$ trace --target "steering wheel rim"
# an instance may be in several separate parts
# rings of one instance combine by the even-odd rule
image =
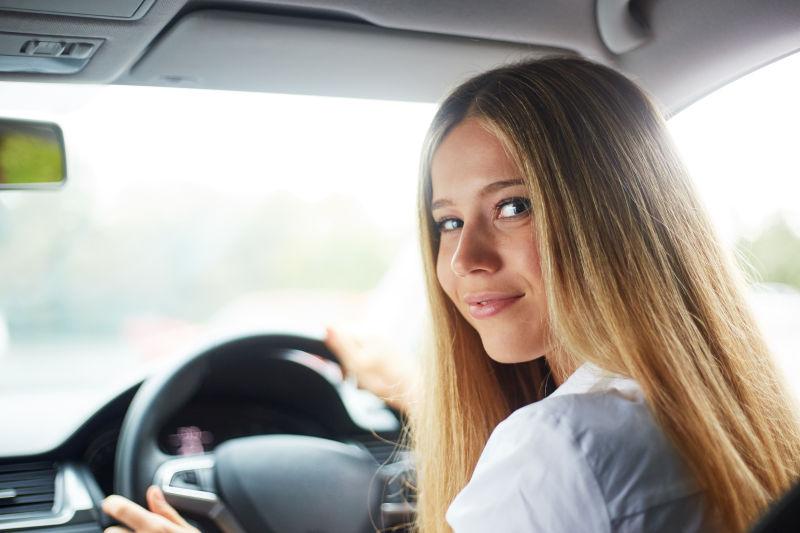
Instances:
[[[182,461],[161,451],[157,442],[159,430],[195,393],[208,375],[213,362],[219,358],[251,351],[268,358],[281,358],[286,351],[298,350],[314,354],[338,364],[338,360],[320,339],[286,334],[260,334],[226,340],[196,352],[180,360],[166,371],[152,376],[141,385],[129,407],[121,428],[115,459],[115,492],[146,507],[146,491],[149,485],[162,478],[165,465]],[[314,437],[292,436],[288,440],[265,437],[248,437],[223,443],[220,447],[239,446],[239,450],[253,450],[255,446],[270,453],[298,458],[300,453],[312,454],[322,464],[333,464],[334,470],[324,475],[334,476],[349,475],[354,471],[359,483],[366,482],[369,494],[366,503],[370,523],[380,503],[375,499],[373,483],[379,480],[377,475],[378,465],[366,451],[361,458],[349,445]],[[242,523],[255,530],[270,531],[266,517],[253,517],[260,512],[236,480],[246,476],[232,472],[236,454],[222,453],[228,463],[224,475],[213,471],[215,458],[213,453],[201,457],[218,484],[229,487],[228,493],[236,495],[236,500],[248,500],[250,505],[238,514],[247,514]],[[244,531],[228,513],[220,497],[207,511],[225,531]],[[227,512],[224,525],[212,515],[220,515],[220,508]],[[237,467],[252,470],[258,463],[251,460],[249,465]],[[281,532],[291,529],[284,520]],[[196,506],[187,506],[182,510],[197,511]],[[240,485],[254,486],[252,479]],[[211,496],[217,496],[216,491],[209,488]],[[271,495],[278,494],[274,488]]]

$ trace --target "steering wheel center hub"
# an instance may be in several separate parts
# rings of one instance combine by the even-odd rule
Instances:
[[[247,531],[266,531],[286,533],[317,531],[375,531],[374,524],[379,522],[381,485],[377,475],[378,464],[369,453],[355,446],[320,438],[290,435],[269,435],[235,439],[222,444],[216,451],[216,489]]]

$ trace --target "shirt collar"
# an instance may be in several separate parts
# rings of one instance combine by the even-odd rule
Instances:
[[[637,383],[633,380],[604,370],[591,363],[586,362],[579,367],[549,396],[552,397],[568,394],[579,394],[614,389],[624,393],[631,393],[641,396],[641,391]]]

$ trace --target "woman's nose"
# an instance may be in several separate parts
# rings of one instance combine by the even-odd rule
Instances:
[[[463,277],[471,273],[485,272],[490,273],[496,271],[500,264],[500,258],[495,247],[494,240],[489,232],[477,226],[470,227],[466,225],[461,228],[457,247],[451,259],[451,269],[458,276]]]

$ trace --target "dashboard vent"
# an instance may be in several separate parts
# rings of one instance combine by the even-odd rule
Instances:
[[[44,512],[51,511],[54,503],[56,469],[54,464],[50,462],[33,462],[31,463],[23,463],[0,465],[0,517],[13,514]]]

